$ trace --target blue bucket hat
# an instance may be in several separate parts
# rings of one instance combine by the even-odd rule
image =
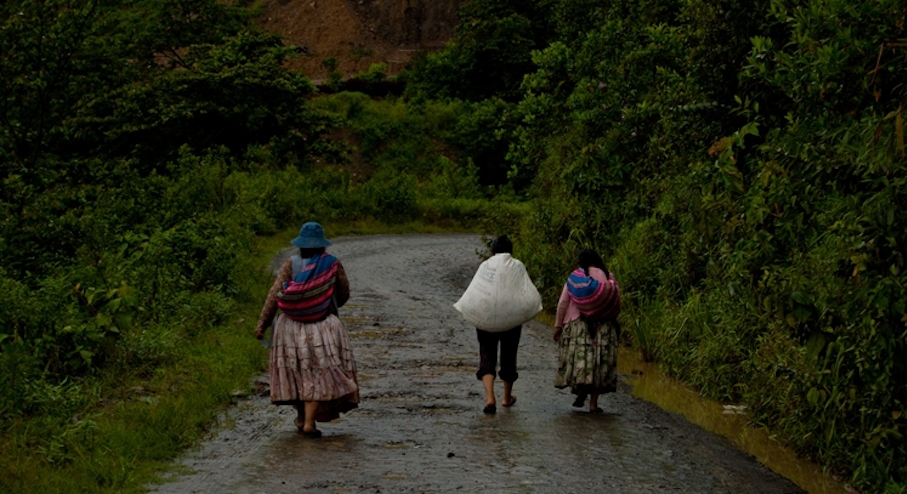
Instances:
[[[302,248],[313,248],[326,247],[331,245],[331,242],[326,239],[325,240],[323,228],[318,222],[308,222],[302,225],[298,237],[290,242],[295,246]]]

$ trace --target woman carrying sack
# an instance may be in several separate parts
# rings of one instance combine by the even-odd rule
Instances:
[[[299,253],[286,260],[281,267],[265,301],[255,332],[256,339],[262,339],[267,328],[274,321],[270,359],[270,394],[272,403],[278,405],[291,405],[298,410],[295,424],[306,437],[315,438],[321,437],[321,432],[316,427],[316,421],[325,422],[338,418],[340,414],[358,407],[359,389],[354,356],[345,327],[336,312],[349,298],[349,283],[342,265],[338,259],[324,251],[332,243],[325,239],[322,226],[318,223],[310,222],[303,225],[298,236],[290,243],[299,248]],[[278,308],[282,311],[274,318]]]
[[[615,391],[618,342],[618,326],[616,317],[620,309],[620,296],[617,284],[612,275],[608,273],[599,255],[591,250],[583,250],[578,257],[579,268],[571,273],[562,291],[557,307],[554,336],[554,341],[558,343],[558,365],[555,386],[562,389],[569,386],[576,399],[573,403],[573,407],[583,407],[587,396],[591,396],[589,406],[590,413],[602,413],[598,405],[599,394]]]
[[[517,356],[523,323],[533,319],[542,309],[541,297],[529,276],[523,263],[512,257],[513,244],[505,234],[494,239],[491,245],[492,256],[481,264],[468,288],[454,306],[468,322],[475,326],[479,347],[479,367],[476,374],[477,379],[482,381],[485,392],[485,405],[482,411],[486,414],[496,414],[497,406],[494,388],[499,349],[500,353],[500,377],[503,382],[503,407],[511,407],[517,402],[512,392],[514,382],[518,379]]]

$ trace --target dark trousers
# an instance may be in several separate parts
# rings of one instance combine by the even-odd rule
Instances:
[[[477,336],[479,344],[480,354],[479,370],[475,374],[480,381],[486,375],[496,376],[498,346],[500,342],[500,377],[504,382],[514,383],[517,379],[516,360],[522,325],[503,332],[491,332],[477,329]]]

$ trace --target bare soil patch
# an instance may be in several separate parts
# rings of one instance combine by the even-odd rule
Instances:
[[[255,21],[261,26],[284,37],[286,43],[304,49],[299,57],[287,63],[291,68],[302,69],[307,76],[316,81],[327,79],[327,70],[320,64],[323,60],[334,56],[338,62],[338,68],[347,78],[366,71],[374,63],[387,63],[389,75],[398,74],[417,52],[437,50],[453,37],[457,21],[457,11],[465,0],[264,0],[262,13]]]

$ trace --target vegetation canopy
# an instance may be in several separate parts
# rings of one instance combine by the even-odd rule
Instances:
[[[498,96],[508,102],[496,135],[506,142],[509,185],[528,196],[532,211],[517,223],[518,251],[552,305],[578,248],[592,247],[605,254],[626,293],[622,321],[632,344],[659,361],[668,372],[718,401],[748,404],[752,419],[804,454],[845,475],[859,488],[900,493],[907,487],[907,447],[904,440],[907,397],[907,295],[904,270],[905,225],[895,206],[904,202],[905,168],[904,121],[907,73],[907,7],[902,1],[852,2],[836,0],[738,2],[730,0],[580,1],[511,2],[472,0],[451,46],[415,65],[408,92],[414,100],[434,94],[477,101]],[[521,26],[519,44],[504,46],[496,42],[504,26]],[[470,89],[473,79],[464,74],[487,74],[487,94]],[[528,51],[533,67],[509,51],[517,45]],[[482,22],[470,20],[473,12],[495,13]],[[521,81],[518,93],[499,81]]]

